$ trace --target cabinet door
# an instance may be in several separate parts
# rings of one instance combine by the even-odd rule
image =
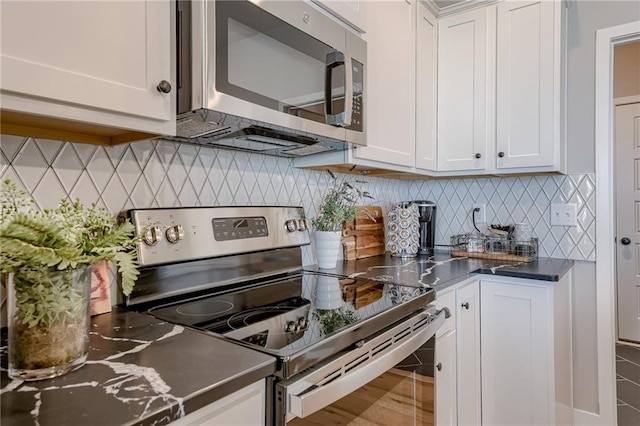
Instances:
[[[439,20],[438,28],[438,156],[438,170],[444,171],[484,169],[487,139],[486,131],[487,121],[487,87],[489,87],[487,67],[488,32],[487,19],[489,8],[482,8]]]
[[[457,404],[456,379],[456,330],[451,330],[436,339],[436,347],[435,351],[436,363],[436,399],[435,403],[436,411],[436,426],[447,426],[457,424],[457,417],[456,408]]]
[[[163,80],[171,82],[172,49],[171,18],[171,1],[92,1],[88,2],[74,1],[2,2],[1,30],[2,92],[60,105],[60,117],[78,121],[86,121],[84,116],[70,116],[67,107],[80,107],[89,112],[103,111],[167,122],[175,117],[171,95],[158,91],[157,86]],[[11,109],[4,101],[3,108]]]
[[[501,424],[520,424],[537,425],[555,424],[555,416],[553,412],[554,390],[554,374],[552,334],[553,333],[551,295],[547,288],[486,281],[481,282],[481,292],[482,326],[481,330],[482,392],[482,423],[490,425]]]
[[[462,425],[473,425],[481,423],[481,390],[480,349],[480,290],[478,281],[474,281],[456,291],[457,351],[458,355],[457,364],[457,376],[458,422]]]
[[[367,67],[367,113],[366,118],[367,146],[357,148],[354,155],[358,158],[383,162],[406,166],[415,166],[415,21],[416,5],[415,0],[393,0],[391,1],[370,2],[367,7],[367,26],[369,30],[364,36],[368,44]]]
[[[436,92],[437,88],[437,19],[423,3],[419,1],[416,32],[416,67],[417,71],[416,86],[416,152],[415,167],[433,171],[437,170],[436,130],[437,102]]]
[[[367,0],[311,0],[331,12],[342,20],[361,32],[367,32],[366,17]]]
[[[265,425],[266,419],[266,399],[265,380],[260,380],[218,400],[172,423],[172,425],[181,426],[217,425],[256,426]]]
[[[559,83],[560,75],[560,25],[558,25],[560,1],[538,1],[505,1],[497,5],[497,51],[496,138],[497,168],[553,166],[559,151],[560,99]]]

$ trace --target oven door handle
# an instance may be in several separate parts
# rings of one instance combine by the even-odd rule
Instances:
[[[428,325],[421,330],[376,356],[368,362],[365,362],[341,377],[324,385],[317,385],[307,382],[304,377],[299,381],[305,384],[305,388],[296,394],[288,393],[288,413],[298,417],[303,418],[331,404],[358,389],[390,369],[414,352],[433,336],[444,322],[446,313],[444,309],[433,314],[426,312],[419,314],[423,317],[434,316]],[[332,364],[328,364],[329,369],[333,369]],[[295,387],[294,385],[287,388]]]

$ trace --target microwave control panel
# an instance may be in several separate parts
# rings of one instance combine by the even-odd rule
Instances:
[[[363,115],[364,101],[363,96],[364,90],[364,68],[362,64],[354,59],[352,59],[353,90],[353,101],[351,123],[349,127],[351,130],[364,131]]]

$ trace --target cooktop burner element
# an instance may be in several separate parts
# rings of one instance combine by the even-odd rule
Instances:
[[[204,316],[219,315],[231,311],[234,307],[233,303],[228,301],[214,300],[204,300],[200,301],[181,305],[176,308],[176,313],[185,316]]]

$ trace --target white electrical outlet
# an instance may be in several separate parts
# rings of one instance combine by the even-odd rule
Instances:
[[[479,223],[486,223],[486,205],[484,204],[473,204],[473,209],[474,211],[477,207],[480,211],[475,212],[475,220],[476,224]],[[473,210],[471,214],[474,214]]]
[[[572,203],[561,204],[553,203],[551,205],[551,213],[550,224],[553,226],[577,226],[577,205]]]

